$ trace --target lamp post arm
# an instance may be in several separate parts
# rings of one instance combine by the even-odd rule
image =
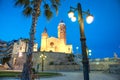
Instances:
[[[89,9],[86,11],[82,11],[82,15],[86,14],[89,15],[90,14],[90,10]]]
[[[76,12],[75,11],[78,9],[71,6],[70,7],[70,11]]]

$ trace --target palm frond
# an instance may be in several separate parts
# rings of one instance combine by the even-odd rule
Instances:
[[[31,4],[29,5],[34,5],[35,0],[31,0]]]
[[[24,8],[23,12],[24,16],[28,17],[29,16],[31,15],[33,10],[32,7],[28,6],[29,7]]]
[[[15,5],[16,6],[23,6],[24,8],[32,4],[30,3],[33,1],[29,0],[16,0]]]
[[[23,6],[23,5],[25,1],[26,0],[15,0],[15,6],[19,6],[17,5]]]
[[[53,3],[54,3],[58,5],[60,4],[60,0],[50,0],[52,4]]]
[[[55,10],[56,14],[58,15],[58,6],[56,4],[52,4],[52,6]]]
[[[44,4],[44,12],[45,16],[49,21],[50,19],[51,18],[53,14],[51,10],[50,9],[49,5],[48,4]]]
[[[50,3],[55,3],[55,0],[49,0],[52,2]]]
[[[44,4],[44,9],[47,10],[45,9],[50,9],[50,8],[48,4]]]
[[[48,20],[50,20],[53,15],[52,11],[49,10],[51,9],[46,9],[45,11],[45,15]]]
[[[59,5],[60,5],[60,0],[55,0],[56,4]]]
[[[56,14],[58,15],[58,9],[60,2],[60,0],[51,0],[52,8],[55,9]]]
[[[31,4],[30,0],[25,0],[24,5],[24,7],[26,7],[30,5],[31,5]]]

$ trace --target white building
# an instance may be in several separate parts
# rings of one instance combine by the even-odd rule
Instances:
[[[17,40],[13,42],[11,42],[13,43],[9,45],[9,47],[8,52],[14,55],[16,54],[20,54],[20,55],[24,52],[28,52],[28,39],[20,39],[18,40]],[[36,42],[34,45],[33,51],[35,51],[36,53],[38,46],[38,44]]]

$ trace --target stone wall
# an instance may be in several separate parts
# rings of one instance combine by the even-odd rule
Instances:
[[[115,62],[111,62],[107,61],[108,62],[103,61],[105,62],[90,62],[90,70],[103,70],[101,71],[105,70],[104,71],[109,69],[109,65],[115,65],[119,63]]]
[[[8,69],[3,66],[5,65],[0,65],[0,70],[5,70]]]
[[[69,61],[68,58],[70,54],[61,53],[53,52],[44,52],[44,54],[46,57],[46,59],[44,61],[44,70],[48,71],[52,70],[51,71],[55,70],[54,71],[57,69],[59,71],[64,71],[65,70],[66,71],[71,70],[71,71],[75,70],[79,70],[80,69],[79,65],[77,65],[73,62],[75,61]],[[19,54],[13,56],[15,57],[11,59],[12,61],[11,60],[12,65],[14,68],[14,70],[22,70],[23,68],[23,64],[25,63],[26,57],[26,53],[23,53],[22,56],[19,57]],[[34,52],[33,55],[33,66],[36,70],[39,64],[39,69],[37,70],[41,71],[42,59],[40,57],[42,53],[43,55],[43,52]]]
[[[52,70],[57,71],[55,70],[60,71],[64,71],[64,70],[66,71],[81,70],[83,69],[82,62],[78,62],[81,64],[77,65],[76,64],[72,59],[68,60],[70,59],[68,58],[70,54],[61,53],[53,52],[55,53],[51,52],[44,52],[44,54],[46,57],[46,59],[44,61],[44,70],[49,71],[54,71]],[[120,62],[112,61],[107,61],[109,60],[105,61],[107,60],[103,61],[97,60],[98,61],[94,60],[96,61],[92,61],[88,62],[90,63],[90,70],[100,70],[104,71],[110,69],[113,73],[113,68],[117,68],[116,67],[112,67],[108,65],[113,65],[120,64]],[[23,66],[23,65],[25,62],[26,57],[26,53],[23,53],[22,57],[19,57],[19,55],[15,55],[14,58],[10,59],[13,61],[11,61],[12,65],[13,66],[15,70],[22,70]],[[42,53],[43,55],[43,52],[34,52],[33,55],[33,66],[37,71],[37,67],[39,71],[41,71],[42,59],[40,57]],[[17,60],[14,60],[15,59]]]
[[[80,66],[78,65],[49,65],[47,70],[47,68],[45,68],[45,70],[54,71],[79,71],[80,70]]]
[[[22,53],[22,56],[19,56],[19,54],[14,55],[11,60],[10,63],[11,61],[12,66],[14,69],[15,70],[22,70],[23,68],[23,64],[25,63],[26,57],[26,53]]]
[[[120,74],[120,64],[114,64],[116,65],[111,64],[110,66],[109,64],[109,72],[111,73],[115,73]]]
[[[44,52],[44,54],[46,57],[46,59],[44,61],[44,70],[49,71],[51,70],[54,71],[52,70],[56,71],[54,70],[62,71],[66,70],[64,71],[73,70],[71,71],[75,70],[79,70],[80,68],[80,66],[75,64],[74,61],[70,61],[69,62],[68,57],[70,54],[61,53],[53,52],[55,53],[51,52]],[[42,60],[41,62],[42,58],[41,60],[40,55],[43,53],[42,52],[34,54],[34,61],[33,59],[34,63],[33,61],[34,65],[34,68],[37,68],[38,63],[40,66],[39,70],[41,70]]]

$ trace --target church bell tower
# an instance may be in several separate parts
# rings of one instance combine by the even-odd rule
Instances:
[[[47,48],[47,42],[48,36],[46,27],[45,26],[44,31],[42,34],[41,41],[41,51],[45,51]]]
[[[66,45],[66,27],[64,22],[62,21],[61,21],[58,26],[58,39],[59,39],[63,40]]]

